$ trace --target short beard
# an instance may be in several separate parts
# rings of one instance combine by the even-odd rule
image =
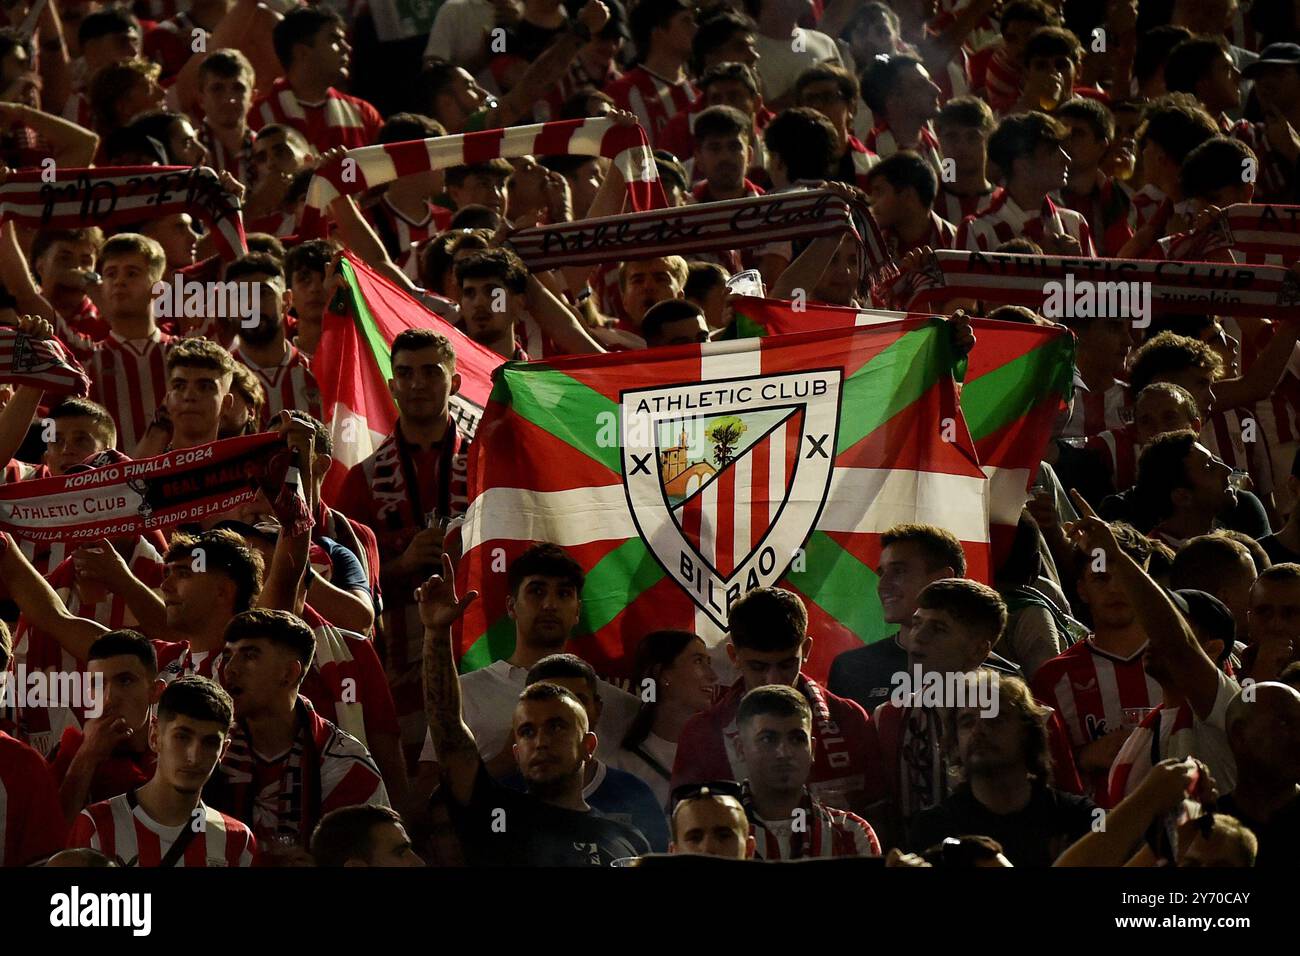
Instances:
[[[585,763],[579,762],[573,770],[567,773],[562,773],[544,780],[536,781],[524,775],[527,792],[532,796],[544,801],[553,800],[564,797],[572,788],[576,784],[580,786]]]

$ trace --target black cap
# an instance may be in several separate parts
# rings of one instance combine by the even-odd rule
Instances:
[[[1258,60],[1248,65],[1243,69],[1242,74],[1245,78],[1253,78],[1264,68],[1274,66],[1300,66],[1300,44],[1285,42],[1278,42],[1267,45],[1260,53]]]
[[[1181,589],[1170,592],[1172,599],[1197,633],[1198,638],[1223,641],[1225,651],[1231,651],[1235,641],[1235,621],[1230,610],[1222,601],[1205,591],[1193,589]]]

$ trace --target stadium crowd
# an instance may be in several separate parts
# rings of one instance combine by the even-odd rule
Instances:
[[[629,636],[625,673],[600,674],[571,648],[589,568],[555,541],[537,541],[507,566],[509,626],[491,663],[460,675],[454,627],[477,598],[457,575],[473,438],[454,411],[461,340],[516,361],[699,344],[734,334],[736,292],[858,309],[892,308],[860,229],[714,251],[532,268],[511,243],[519,231],[632,212],[629,168],[612,155],[466,150],[465,165],[391,166],[374,186],[328,200],[319,235],[305,228],[320,169],[361,148],[603,116],[613,131],[644,131],[655,167],[640,170],[674,208],[817,189],[868,211],[894,269],[914,269],[931,249],[1100,258],[1240,261],[1230,241],[1202,254],[1195,238],[1228,206],[1300,203],[1300,5],[1290,0],[890,0],[321,0],[5,1],[0,32],[0,179],[42,169],[209,167],[240,204],[247,249],[224,252],[212,221],[168,206],[104,226],[38,227],[0,203],[0,315],[20,341],[59,340],[90,379],[86,397],[48,394],[36,383],[3,385],[0,446],[6,488],[273,431],[293,455],[308,521],[295,522],[269,493],[191,524],[81,542],[1,533],[0,671],[96,674],[105,688],[98,717],[76,706],[0,707],[0,860],[5,866],[620,865],[657,853],[771,861],[882,855],[889,866],[1283,866],[1300,848],[1300,320],[1282,307],[1262,315],[1045,316],[992,298],[962,297],[948,326],[958,352],[971,350],[971,316],[1070,329],[1075,378],[1007,549],[985,584],[972,579],[955,529],[908,522],[882,532],[879,564],[860,590],[891,636],[839,654],[823,681],[805,672],[818,625],[792,590],[760,586],[734,602],[722,642],[674,628]],[[314,373],[323,336],[361,268],[428,308],[429,321],[382,344],[397,425],[350,468]],[[256,318],[159,306],[158,284],[221,281],[255,289]],[[896,676],[933,675],[962,701],[898,698]],[[0,382],[19,364],[17,345],[0,355]],[[45,494],[0,505],[46,508]]]

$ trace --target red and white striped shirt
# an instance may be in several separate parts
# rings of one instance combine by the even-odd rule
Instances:
[[[963,221],[958,231],[957,248],[988,252],[996,250],[1001,244],[1020,237],[1028,238],[1041,245],[1048,236],[1069,235],[1078,242],[1081,256],[1094,257],[1096,253],[1086,220],[1078,212],[1058,206],[1045,196],[1040,209],[1028,212],[1019,206],[1005,188],[999,188],[985,210]]]
[[[1008,51],[1004,43],[999,43],[978,52],[972,59],[971,73],[976,91],[983,96],[996,113],[1004,113],[1013,107],[1020,95],[1023,84],[1023,67]]]
[[[1141,449],[1127,426],[1114,429],[1106,429],[1088,438],[1086,448],[1105,463],[1111,476],[1113,487],[1118,491],[1132,486],[1136,480],[1137,462]]]
[[[59,793],[47,764],[34,749],[0,730],[0,866],[7,867],[23,866],[56,852],[63,847],[66,829],[60,808]]]
[[[676,83],[649,70],[643,64],[634,67],[606,87],[605,91],[620,109],[628,110],[635,114],[653,146],[657,145],[657,138],[667,124],[677,113],[689,110],[698,93],[689,81]]]
[[[881,852],[877,836],[868,822],[852,812],[830,808],[815,799],[805,787],[803,802],[789,818],[771,822],[757,815],[747,785],[742,799],[751,823],[751,830],[755,838],[755,859],[768,861],[844,857],[879,856]]]
[[[1127,403],[1127,385],[1116,379],[1111,386],[1102,391],[1086,391],[1078,387],[1082,383],[1076,378],[1076,389],[1070,417],[1061,432],[1062,437],[1091,437],[1107,430],[1122,429],[1124,425],[1122,412]]]
[[[412,220],[390,203],[385,194],[376,202],[364,207],[363,212],[376,231],[390,257],[399,268],[414,280],[419,278],[419,245],[449,228],[454,213],[450,210],[432,203],[427,203],[426,213],[420,221]]]
[[[1063,189],[1058,197],[1059,203],[1082,214],[1085,218],[1100,255],[1114,258],[1133,235],[1137,227],[1137,216],[1132,194],[1122,183],[1110,176],[1086,195]]]
[[[854,136],[848,136],[846,151],[839,161],[836,178],[865,191],[868,187],[868,174],[881,158]]]
[[[375,141],[384,119],[371,104],[359,98],[343,93],[332,87],[328,89],[324,100],[316,103],[307,103],[300,100],[290,87],[287,79],[282,78],[275,81],[270,92],[253,103],[248,116],[248,124],[255,131],[272,124],[285,124],[299,130],[314,149],[320,152],[339,146],[348,149],[369,145]]]
[[[1145,673],[1142,649],[1126,659],[1097,648],[1091,636],[1043,663],[1033,676],[1031,684],[1037,699],[1058,712],[1069,736],[1072,748],[1076,751],[1124,725],[1124,710],[1131,708],[1154,708],[1161,701],[1162,693],[1159,683]],[[1106,794],[1106,772],[1084,781],[1096,796],[1103,799]]]
[[[1279,155],[1268,140],[1264,124],[1251,122],[1243,119],[1234,124],[1228,134],[1251,148],[1258,160],[1255,202],[1273,202],[1286,203],[1293,202],[1295,193],[1292,178],[1294,174],[1294,163],[1289,163]]]
[[[252,184],[252,148],[255,137],[252,129],[246,129],[238,152],[231,152],[205,121],[200,125],[199,134],[201,141],[208,151],[207,164],[218,173],[229,171],[240,182],[247,185]]]
[[[1206,764],[1221,793],[1232,791],[1236,782],[1236,763],[1228,741],[1225,725],[1226,709],[1240,689],[1236,681],[1219,671],[1219,687],[1212,711],[1204,721],[1198,717],[1188,702],[1170,710],[1161,704],[1134,730],[1117,755],[1109,774],[1109,801],[1112,806],[1134,790],[1156,763],[1167,758],[1183,759],[1193,755]]]
[[[1270,440],[1259,419],[1243,408],[1214,413],[1203,429],[1199,439],[1201,444],[1235,470],[1248,472],[1254,486],[1254,493],[1266,499],[1273,491],[1273,467]],[[1253,440],[1246,443],[1244,430],[1248,421],[1252,421]]]
[[[231,351],[232,357],[251,371],[261,381],[266,393],[266,402],[262,409],[261,426],[264,430],[282,410],[302,411],[319,420],[323,420],[320,389],[312,373],[309,359],[292,344],[285,342],[285,355],[278,365],[265,368],[252,361],[237,343]]]
[[[123,794],[87,807],[76,817],[68,843],[68,847],[88,847],[120,860],[130,867],[158,867],[174,844],[188,828],[198,827],[174,866],[187,868],[208,867],[251,867],[257,855],[256,839],[243,823],[200,802],[191,820],[176,826],[166,826],[157,822],[144,811],[132,794]]]
[[[55,318],[55,334],[81,363],[88,362],[93,353],[95,344],[105,340],[111,331],[107,322],[102,319],[96,306],[88,296],[84,296],[77,310],[69,315],[58,313]]]
[[[897,258],[913,250],[928,246],[933,249],[950,249],[954,247],[957,231],[955,226],[932,211],[929,214],[929,230],[922,239],[917,242],[905,245],[894,229],[883,229],[882,233],[885,239],[886,247],[891,258]]]
[[[1140,229],[1150,223],[1155,216],[1172,213],[1172,206],[1165,205],[1169,197],[1159,187],[1152,183],[1148,183],[1133,195],[1133,205],[1136,218],[1136,228]]]
[[[129,341],[114,333],[96,346],[87,370],[91,378],[90,398],[105,407],[117,426],[117,448],[130,455],[144,435],[158,408],[164,401],[167,390],[165,355],[173,339],[156,329],[148,339]]]
[[[967,217],[976,215],[987,209],[997,191],[991,187],[987,193],[968,195],[960,195],[950,190],[943,182],[941,177],[933,208],[940,218],[957,225],[964,221]]]
[[[865,147],[881,159],[888,158],[903,149],[914,151],[930,164],[938,181],[942,182],[942,153],[938,138],[928,123],[921,127],[917,144],[900,144],[894,132],[885,119],[880,119],[864,141]]]

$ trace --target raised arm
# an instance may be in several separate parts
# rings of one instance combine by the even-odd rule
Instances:
[[[6,221],[0,228],[0,281],[17,302],[19,311],[45,319],[49,324],[56,321],[56,311],[48,300],[39,292],[29,267],[28,260],[23,250],[13,221]],[[5,182],[9,171],[0,166],[0,183]]]
[[[533,108],[567,72],[584,41],[571,28],[554,40],[529,67],[494,109],[490,111],[485,128],[490,129],[509,126],[532,114]],[[589,0],[578,15],[578,20],[595,36],[609,20],[609,9],[598,0]]]
[[[0,125],[22,124],[37,132],[53,148],[53,157],[58,165],[69,167],[86,167],[92,162],[100,139],[97,134],[59,116],[18,103],[0,103]]]
[[[1260,352],[1248,370],[1239,378],[1222,381],[1215,384],[1216,405],[1224,409],[1245,406],[1266,399],[1279,384],[1295,351],[1296,344],[1300,337],[1300,322],[1286,316],[1276,322],[1273,337]],[[1295,269],[1296,274],[1300,275],[1300,269]],[[1286,312],[1280,312],[1279,316],[1285,316]]]
[[[595,341],[578,320],[577,316],[561,301],[534,275],[530,274],[526,293],[528,308],[544,332],[568,354],[604,353],[605,349]]]
[[[257,607],[280,609],[300,614],[305,603],[306,588],[305,573],[308,566],[311,534],[309,529],[298,535],[290,534],[290,529],[282,525],[264,585],[256,601]],[[295,417],[288,411],[281,411],[280,416],[280,431],[299,469],[299,478],[309,513],[314,513],[313,471],[315,460],[313,445],[315,437],[315,427]]]
[[[454,658],[452,626],[479,595],[472,590],[462,598],[457,598],[453,563],[444,553],[442,560],[443,574],[432,576],[414,592],[424,632],[423,656],[425,708],[432,741],[440,763],[447,773],[452,797],[459,804],[468,804],[473,795],[474,783],[482,763],[473,734],[463,719],[459,679]]]
[[[41,576],[26,558],[10,535],[0,532],[0,579],[31,625],[47,633],[78,661],[85,661],[94,641],[109,630],[95,621],[73,615],[46,580]]]
[[[78,577],[102,583],[108,590],[122,598],[138,623],[138,629],[151,639],[173,641],[186,640],[189,635],[169,629],[166,624],[166,607],[160,595],[150,588],[133,573],[122,556],[108,540],[101,539],[93,545],[83,546],[73,553],[74,567]]]
[[[1190,626],[1163,588],[1150,577],[1141,566],[1120,548],[1109,526],[1097,516],[1077,490],[1071,489],[1070,497],[1082,517],[1070,527],[1070,536],[1090,554],[1100,549],[1104,554],[1108,572],[1115,575],[1127,593],[1136,611],[1139,622],[1148,636],[1148,653],[1158,654],[1166,664],[1177,689],[1185,696],[1197,715],[1204,719],[1212,712],[1219,688],[1218,667],[1205,653]]]

